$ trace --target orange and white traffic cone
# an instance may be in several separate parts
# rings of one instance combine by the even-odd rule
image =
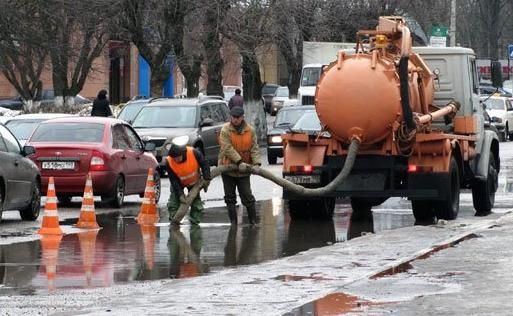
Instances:
[[[92,185],[92,181],[90,173],[88,173],[84,191],[80,215],[79,219],[75,227],[80,228],[86,228],[90,229],[99,228],[99,225],[97,224],[95,210],[94,202]]]
[[[141,233],[143,241],[143,250],[147,268],[151,271],[154,266],[154,252],[156,236],[156,231],[157,227],[152,224],[140,224]]]
[[[42,223],[42,227],[38,231],[38,233],[41,234],[61,235],[64,233],[61,229],[59,224],[59,220],[57,212],[57,201],[55,189],[54,178],[50,176],[47,191],[44,214]]]
[[[157,208],[155,198],[155,187],[154,178],[153,174],[154,174],[153,168],[148,169],[148,174],[147,181],[144,196],[140,210],[137,220],[139,224],[153,224],[159,221],[159,216],[157,212]]]
[[[81,255],[85,272],[86,278],[86,283],[88,287],[92,285],[92,269],[95,259],[95,253],[96,241],[97,235],[99,231],[97,230],[85,231],[87,232],[78,233],[79,242],[80,242]]]
[[[43,235],[41,239],[42,253],[42,259],[45,266],[46,273],[48,282],[48,289],[51,291],[55,290],[55,282],[57,271],[58,255],[60,243],[61,243],[62,235]]]

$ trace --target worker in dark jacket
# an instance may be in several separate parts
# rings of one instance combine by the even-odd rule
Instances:
[[[107,98],[107,91],[102,89],[98,93],[98,94],[97,98],[93,101],[93,105],[91,113],[91,116],[98,116],[109,117],[113,116],[108,99]]]
[[[237,88],[235,91],[235,95],[233,95],[230,99],[228,103],[229,109],[233,109],[232,108],[237,106],[242,108],[243,106],[243,98],[241,95],[241,90]]]
[[[167,205],[170,221],[171,222],[181,203],[185,203],[185,199],[184,188],[190,188],[202,178],[206,181],[204,188],[205,193],[211,180],[210,167],[208,162],[200,151],[190,146],[181,146],[176,144],[172,144],[169,150],[166,163],[167,170],[171,186],[171,193]],[[199,194],[192,203],[189,218],[191,224],[200,224],[204,207]]]

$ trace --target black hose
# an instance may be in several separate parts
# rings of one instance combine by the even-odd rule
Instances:
[[[410,105],[409,91],[408,78],[408,66],[409,56],[403,56],[400,58],[399,65],[400,91],[402,111],[403,113],[403,119],[405,123],[409,130],[412,130],[416,129],[416,123],[415,123]]]

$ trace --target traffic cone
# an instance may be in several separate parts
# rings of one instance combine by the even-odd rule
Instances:
[[[154,174],[153,168],[149,168],[146,186],[143,200],[140,208],[140,212],[137,218],[138,224],[153,224],[157,222],[159,218],[159,216],[157,212],[157,208],[155,198],[155,186],[153,174]]]
[[[62,235],[53,235],[43,235],[41,239],[42,253],[42,260],[45,267],[48,283],[48,289],[51,291],[55,290],[55,286],[56,272],[58,260],[58,255],[60,243],[61,243]]]
[[[140,224],[141,232],[143,243],[143,249],[147,267],[150,271],[154,268],[154,252],[156,236],[156,231],[157,227],[152,224]]]
[[[92,283],[92,269],[95,259],[95,251],[96,241],[97,235],[99,231],[97,230],[85,231],[87,232],[78,233],[79,243],[80,243],[81,255],[83,263],[85,273],[86,277],[86,283],[89,288]]]
[[[86,228],[90,229],[99,228],[99,225],[97,224],[94,203],[92,184],[92,181],[90,173],[88,173],[84,191],[80,215],[79,219],[75,227],[80,228]]]
[[[50,176],[47,191],[44,214],[42,223],[42,227],[38,231],[39,234],[44,234],[61,235],[64,233],[61,229],[59,224],[59,220],[57,212],[57,200],[55,191],[54,178]]]

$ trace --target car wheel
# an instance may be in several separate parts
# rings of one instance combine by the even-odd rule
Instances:
[[[123,176],[119,175],[118,174],[112,193],[108,195],[102,196],[102,201],[110,203],[111,206],[115,208],[121,208],[124,202],[125,186],[125,182]]]
[[[63,195],[57,194],[57,198],[59,202],[62,206],[65,206],[70,205],[72,197],[73,196]]]
[[[3,194],[1,186],[0,187],[0,222],[2,221],[2,217],[3,205]]]
[[[277,156],[274,154],[270,152],[267,153],[268,163],[272,165],[272,164],[276,164],[277,162]]]
[[[19,210],[22,220],[33,221],[34,221],[39,217],[41,205],[41,196],[40,187],[38,182],[34,182],[32,185],[31,201],[30,202],[26,207]]]

